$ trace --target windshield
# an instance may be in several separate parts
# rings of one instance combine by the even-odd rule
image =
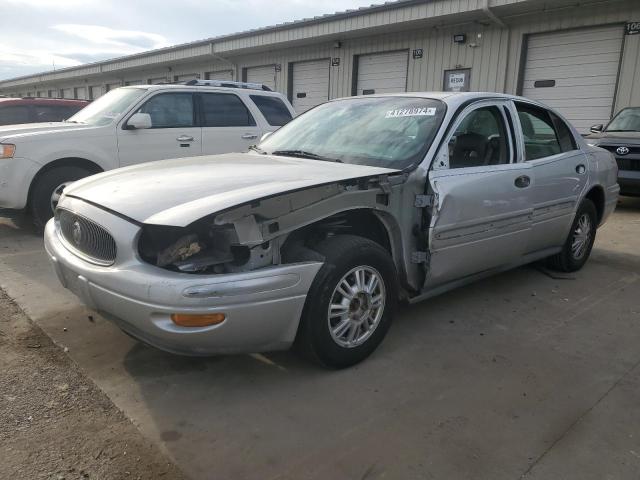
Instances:
[[[107,125],[126,110],[126,109],[147,90],[143,88],[118,88],[107,93],[84,108],[67,120],[69,122],[82,123],[97,126]]]
[[[439,100],[405,97],[388,97],[368,98],[364,97],[329,102],[312,109],[281,128],[262,142],[259,148],[265,153],[390,168],[403,169],[418,163],[423,159],[441,124],[446,110],[445,104]]]
[[[610,132],[621,131],[640,132],[640,108],[628,108],[621,111],[611,122],[605,130]]]

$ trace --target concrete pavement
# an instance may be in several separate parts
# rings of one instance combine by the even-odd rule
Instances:
[[[534,266],[523,267],[402,310],[383,345],[370,359],[355,368],[338,372],[321,371],[289,353],[197,359],[172,356],[138,344],[97,315],[85,309],[58,284],[46,260],[41,239],[29,230],[0,219],[0,284],[54,341],[69,348],[69,355],[133,422],[187,473],[194,478],[249,479],[516,479],[522,477],[540,479],[637,479],[640,471],[640,248],[640,199],[625,199],[612,220],[599,232],[596,247],[585,269],[567,279],[554,278]]]

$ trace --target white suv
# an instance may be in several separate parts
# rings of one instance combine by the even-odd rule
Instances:
[[[192,81],[184,84],[146,85],[118,88],[98,99],[65,122],[6,126],[0,128],[0,214],[28,209],[36,224],[42,226],[50,218],[64,188],[75,180],[103,171],[154,160],[245,151],[264,134],[275,130],[289,121],[294,115],[293,108],[284,96],[258,84],[210,81]]]

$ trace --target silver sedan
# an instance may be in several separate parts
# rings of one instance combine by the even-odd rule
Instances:
[[[308,111],[245,153],[160,161],[103,173],[68,186],[45,233],[46,248],[61,282],[90,306],[134,337],[169,352],[192,355],[278,350],[297,345],[306,356],[328,367],[342,368],[360,362],[376,349],[387,333],[398,301],[416,302],[483,277],[540,259],[563,271],[578,271],[587,261],[598,229],[615,208],[618,192],[616,163],[610,152],[589,146],[557,112],[524,98],[490,93],[406,93],[334,100]]]

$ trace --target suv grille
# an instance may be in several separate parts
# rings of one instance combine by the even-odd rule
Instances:
[[[59,231],[67,246],[79,256],[92,263],[104,266],[108,266],[114,263],[116,256],[116,246],[115,241],[111,235],[102,227],[94,222],[86,218],[75,214],[65,209],[56,209],[56,220],[59,226]]]
[[[623,170],[630,171],[628,170],[636,171],[640,171],[640,160],[630,159],[624,159],[617,156],[616,160],[619,170]]]

